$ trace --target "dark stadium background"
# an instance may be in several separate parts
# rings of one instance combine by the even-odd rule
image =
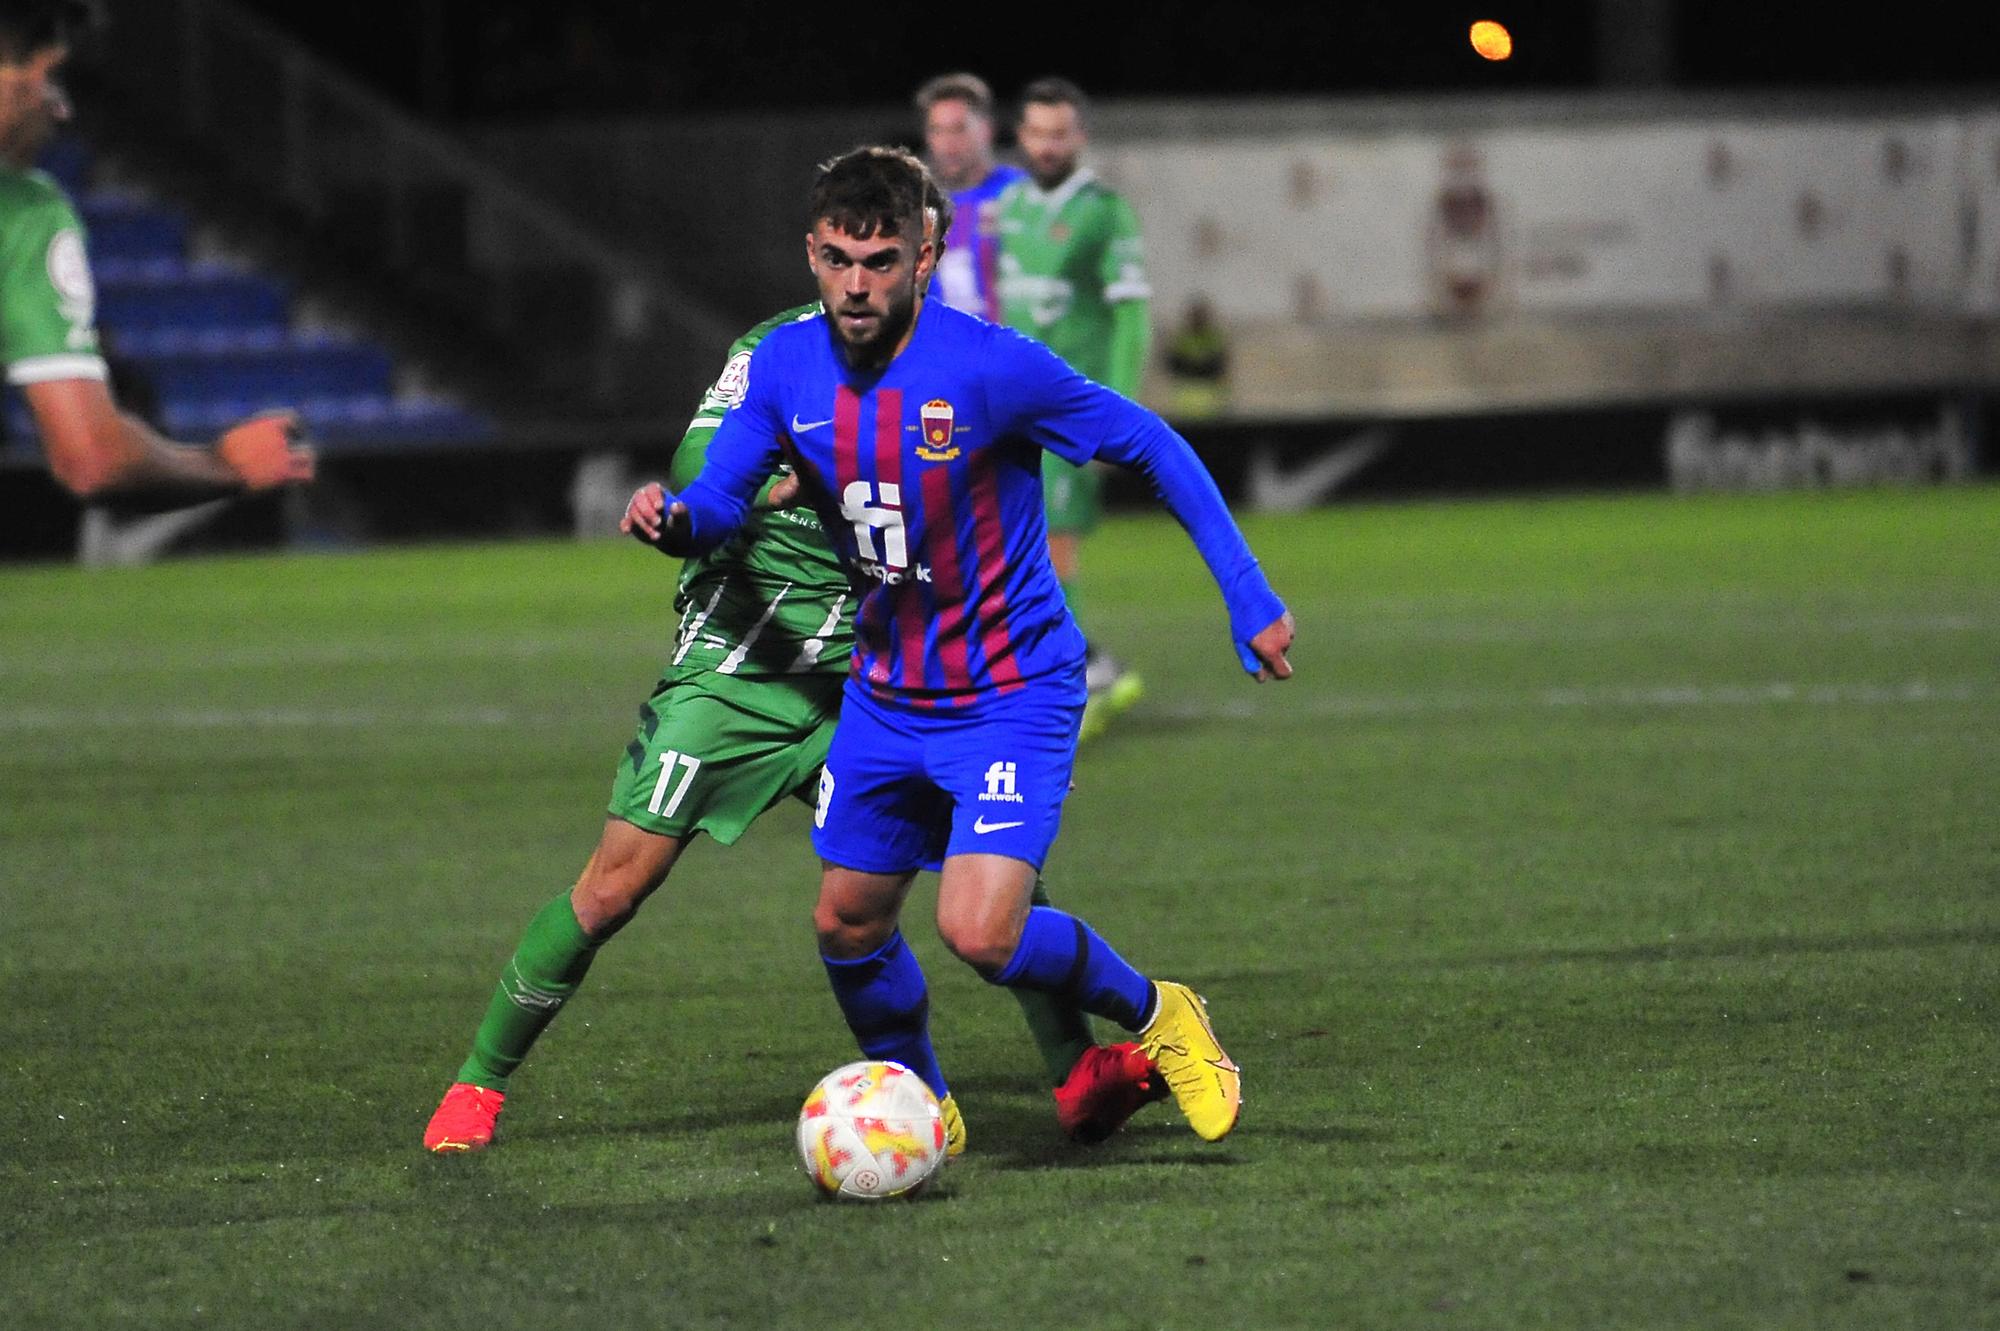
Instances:
[[[1331,6],[1249,6],[1229,11],[1179,0],[1108,20],[1097,6],[1056,19],[1032,7],[879,6],[821,11],[778,9],[766,17],[737,6],[648,5],[612,0],[554,5],[523,0],[422,0],[322,7],[253,0],[256,8],[411,108],[446,119],[886,103],[941,68],[973,67],[1001,88],[1066,70],[1100,96],[1215,96],[1579,89],[1640,84],[1696,89],[1882,87],[1994,81],[1991,14],[1977,6],[1899,6],[1891,23],[1881,7],[1851,8],[1802,0],[1611,0],[1473,5],[1428,0]],[[1516,55],[1502,65],[1479,60],[1463,39],[1469,23],[1482,18],[1503,21],[1516,37]]]

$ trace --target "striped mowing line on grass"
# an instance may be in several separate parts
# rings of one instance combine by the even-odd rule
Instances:
[[[1283,717],[1405,715],[1443,712],[1615,708],[1717,708],[1766,705],[1867,706],[1973,702],[1993,696],[1992,685],[1972,682],[1934,683],[1916,680],[1899,683],[1802,684],[1606,686],[1514,691],[1469,691],[1401,695],[1309,694],[1293,689],[1276,708],[1243,696],[1215,702],[1178,702],[1147,709],[1175,720],[1251,719],[1268,710]],[[489,729],[500,727],[574,723],[574,716],[500,708],[444,709],[294,708],[182,708],[147,712],[148,725],[182,729],[394,729],[412,727]],[[0,732],[124,728],[130,720],[114,711],[36,709],[0,715]]]
[[[1317,695],[1282,708],[1285,718],[1398,715],[1416,715],[1441,712],[1638,708],[1717,708],[1783,704],[1818,706],[1864,706],[1968,702],[1991,696],[1990,687],[1972,683],[1933,684],[1922,680],[1897,684],[1804,685],[1785,682],[1750,685],[1685,686],[1602,686],[1513,691],[1464,691],[1417,695]],[[1255,700],[1238,697],[1221,702],[1198,705],[1174,703],[1156,709],[1161,716],[1188,721],[1219,717],[1247,721],[1265,709]]]
[[[1471,644],[1613,642],[1711,628],[1741,635],[1800,637],[1953,635],[1993,630],[2000,620],[1973,612],[1892,613],[1875,615],[1822,615],[1769,607],[1667,609],[1648,615],[1596,615],[1581,621],[1572,613],[1532,611],[1440,615],[1412,601],[1381,601],[1341,615],[1342,635],[1362,641],[1414,640]],[[203,642],[154,647],[142,656],[123,657],[109,650],[50,649],[14,654],[0,652],[0,677],[40,677],[78,674],[149,674],[164,669],[206,672],[322,666],[403,665],[415,660],[525,659],[629,653],[649,659],[667,650],[672,626],[660,629],[547,635],[473,633],[368,641],[276,643],[243,648],[218,648]]]

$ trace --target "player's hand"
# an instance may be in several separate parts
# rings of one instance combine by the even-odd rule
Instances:
[[[620,530],[632,535],[637,539],[671,554],[684,554],[691,524],[685,504],[673,499],[659,483],[649,483],[634,493],[620,522]]]
[[[313,448],[298,441],[298,414],[288,410],[259,414],[231,428],[219,438],[215,452],[224,464],[239,477],[246,489],[253,492],[312,481],[317,466]]]
[[[781,476],[773,482],[766,492],[765,504],[773,510],[789,509],[797,506],[801,499],[801,480],[795,471]]]
[[[1294,618],[1288,610],[1255,635],[1248,645],[1262,665],[1254,677],[1260,682],[1272,679],[1282,680],[1290,678],[1293,672],[1286,655],[1294,639]]]
[[[632,495],[620,523],[620,530],[650,544],[657,541],[666,505],[664,488],[655,481],[643,486]]]

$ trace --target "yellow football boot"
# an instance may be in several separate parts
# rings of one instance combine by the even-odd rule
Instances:
[[[947,1094],[940,1103],[946,1136],[946,1159],[955,1159],[966,1150],[967,1134],[963,1118],[953,1096]]]
[[[1100,736],[1116,718],[1137,703],[1144,694],[1143,680],[1132,670],[1120,670],[1118,674],[1102,687],[1089,691],[1080,725],[1079,744]]]
[[[1155,980],[1156,1006],[1152,1020],[1140,1034],[1140,1045],[1160,1072],[1185,1117],[1198,1135],[1208,1141],[1222,1140],[1236,1125],[1241,1109],[1241,1071],[1221,1047],[1208,1020],[1203,1000],[1185,985]]]

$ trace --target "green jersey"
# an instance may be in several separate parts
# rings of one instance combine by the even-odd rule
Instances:
[[[843,566],[810,508],[755,509],[743,527],[719,548],[684,562],[675,607],[682,615],[674,653],[664,675],[669,680],[711,672],[729,675],[777,675],[847,671],[853,644],[851,613],[853,594]],[[708,445],[723,416],[746,392],[752,350],[772,328],[822,315],[817,303],[788,310],[757,325],[734,343],[720,377],[710,386],[671,461],[670,488],[682,490],[700,473]]]
[[[52,179],[40,171],[21,171],[0,165],[0,363],[4,363],[8,381],[18,385],[64,379],[109,377],[95,330],[95,288],[86,253],[82,225],[71,203]]]
[[[1044,191],[1031,179],[1020,180],[1001,195],[997,206],[1000,241],[999,288],[1002,321],[1041,340],[1085,376],[1127,393],[1137,385],[1113,382],[1113,305],[1150,299],[1140,227],[1133,209],[1086,169],[1079,169],[1053,191]]]

